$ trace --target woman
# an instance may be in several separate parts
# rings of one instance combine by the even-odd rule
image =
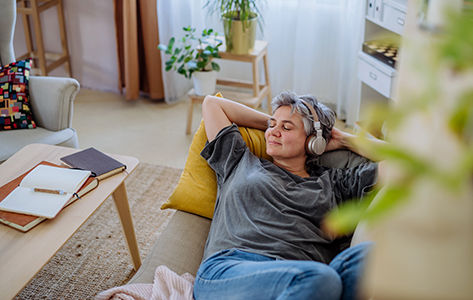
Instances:
[[[356,197],[376,182],[377,164],[369,162],[352,169],[332,169],[309,165],[314,152],[327,151],[349,146],[350,135],[333,128],[335,116],[331,110],[311,96],[298,96],[294,93],[284,92],[273,99],[273,116],[268,115],[229,100],[208,96],[204,100],[202,109],[208,143],[201,154],[215,171],[217,177],[218,191],[213,219],[206,245],[203,260],[196,277],[194,289],[194,299],[341,299],[350,299],[356,296],[356,280],[360,274],[361,261],[369,245],[361,244],[342,252],[340,241],[329,236],[320,229],[324,215],[342,201]],[[273,162],[258,158],[249,151],[238,130],[237,125],[265,130],[267,153],[273,158]],[[314,148],[305,149],[308,140],[319,139]]]

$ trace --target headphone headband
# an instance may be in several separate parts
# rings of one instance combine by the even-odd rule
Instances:
[[[300,98],[299,99],[304,105],[305,106],[309,109],[310,115],[311,113],[314,129],[320,129],[320,123],[317,119],[317,122],[315,119],[316,115],[318,119],[318,115],[317,115],[315,110],[312,105],[311,105],[304,100]],[[316,123],[318,122],[319,124],[319,128],[316,128]]]

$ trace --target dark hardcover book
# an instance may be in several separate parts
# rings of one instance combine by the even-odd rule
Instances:
[[[61,161],[72,168],[84,170],[90,170],[92,173],[92,175],[100,180],[108,177],[118,173],[126,169],[126,165],[120,162],[98,150],[92,147],[87,149],[86,149],[64,157],[60,158]]]
[[[0,222],[16,229],[24,232],[28,231],[46,219],[47,218],[24,214],[4,211],[0,211]],[[66,206],[83,196],[98,186],[98,180],[93,177],[89,177],[76,194],[77,194],[68,201],[65,206]],[[0,202],[19,185],[22,180],[33,168],[28,171],[20,176],[14,179],[1,187],[0,188]],[[37,165],[47,165],[49,166],[62,167],[55,164],[45,161],[43,161]]]

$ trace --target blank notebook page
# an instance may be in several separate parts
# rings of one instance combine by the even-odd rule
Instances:
[[[54,218],[57,214],[73,195],[81,186],[90,175],[90,171],[76,170],[47,166],[43,165],[39,165],[24,178],[18,187],[9,194],[4,200],[0,202],[0,209],[8,211],[33,215],[48,218]],[[57,190],[61,190],[67,192],[63,195],[39,192],[35,192],[33,188],[39,188]]]

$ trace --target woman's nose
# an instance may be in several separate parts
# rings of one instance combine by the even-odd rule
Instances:
[[[278,137],[279,137],[281,136],[281,132],[279,127],[277,126],[274,127],[270,129],[272,130],[270,131],[271,135]]]

